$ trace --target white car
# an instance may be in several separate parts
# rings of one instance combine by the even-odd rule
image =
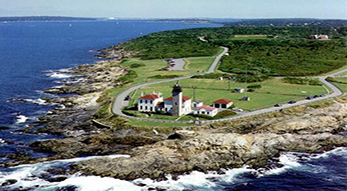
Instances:
[[[232,111],[239,112],[243,112],[243,110],[239,108],[233,108]]]

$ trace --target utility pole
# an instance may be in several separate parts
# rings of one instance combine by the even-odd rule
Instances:
[[[196,88],[198,87],[194,86],[192,87],[193,89],[193,101],[196,101]]]
[[[228,79],[228,91],[232,90],[231,89],[231,78],[230,77],[226,78]]]

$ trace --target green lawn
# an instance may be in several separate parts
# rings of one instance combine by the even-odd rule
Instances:
[[[240,94],[228,91],[228,85],[227,81],[223,81],[207,79],[189,79],[180,81],[180,83],[183,88],[184,96],[193,97],[193,91],[192,86],[197,86],[196,95],[196,99],[203,101],[205,105],[210,105],[214,101],[218,99],[230,99],[234,100],[235,106],[247,110],[253,110],[266,107],[271,106],[277,103],[284,103],[293,100],[300,100],[311,95],[322,94],[326,94],[326,90],[321,86],[298,85],[285,83],[280,79],[271,79],[257,84],[261,84],[263,88],[255,90],[257,92],[247,92]],[[171,82],[169,83],[163,83],[144,88],[137,92],[134,97],[135,99],[139,97],[141,91],[148,93],[154,91],[163,93],[165,98],[171,96],[171,88],[175,82]],[[238,88],[244,88],[251,84],[239,83],[235,83],[231,82],[231,89]],[[243,96],[247,96],[251,97],[251,101],[247,102],[238,100]],[[198,89],[200,88],[208,88],[206,89]],[[217,90],[210,90],[212,89],[219,89]]]
[[[338,69],[328,72],[329,73],[322,74],[322,76],[325,75],[329,75],[337,72],[342,70],[347,69],[347,65],[344,66]],[[340,75],[347,75],[347,72],[343,72],[345,73],[341,73]]]
[[[194,72],[201,71],[207,71],[209,69],[215,58],[216,57],[200,57],[196,58],[187,58],[183,60],[187,63],[186,64],[185,69],[191,71],[196,71]]]
[[[333,78],[338,81],[338,82],[333,82],[333,84],[339,88],[345,93],[347,93],[347,78],[337,77],[338,78]],[[341,83],[337,83],[339,82],[343,82]]]

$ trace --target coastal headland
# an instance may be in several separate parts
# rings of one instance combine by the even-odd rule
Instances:
[[[45,92],[55,94],[74,94],[54,99],[45,98],[49,102],[60,104],[64,107],[54,109],[47,115],[40,118],[37,124],[45,126],[38,128],[34,126],[21,130],[27,133],[49,133],[61,135],[65,138],[33,142],[31,146],[42,152],[52,153],[52,157],[33,159],[29,156],[19,154],[8,157],[15,159],[5,165],[9,166],[90,155],[130,154],[130,158],[100,158],[74,163],[68,173],[80,172],[84,175],[108,176],[121,179],[132,180],[139,178],[164,179],[167,174],[178,175],[195,170],[204,171],[238,167],[248,165],[253,168],[265,167],[268,160],[286,151],[319,152],[347,146],[345,135],[347,122],[347,98],[341,94],[347,90],[341,81],[330,75],[344,73],[346,62],[346,27],[337,27],[332,32],[330,27],[227,27],[211,29],[196,29],[162,32],[148,35],[102,50],[99,56],[108,59],[91,65],[83,65],[72,69],[68,73],[74,76],[65,82],[64,86],[52,88]],[[195,125],[186,122],[195,118],[189,116],[180,123],[164,123],[160,120],[177,120],[171,117],[154,114],[149,116],[114,104],[115,98],[123,93],[131,97],[129,104],[136,104],[139,89],[150,92],[159,89],[164,92],[170,91],[170,86],[164,85],[140,87],[143,83],[154,83],[160,80],[176,78],[191,84],[221,84],[227,87],[228,81],[221,81],[220,77],[236,79],[232,87],[244,86],[247,95],[252,98],[250,102],[236,101],[236,105],[249,113],[270,107],[279,102],[284,104],[291,100],[300,101],[308,96],[323,95],[327,98],[276,109],[272,112],[261,113],[228,120],[229,116],[217,122]],[[167,71],[162,69],[168,64],[163,60],[168,58],[182,58],[186,64],[183,71]],[[329,41],[313,40],[308,37],[318,30],[320,34],[332,34]],[[231,94],[229,90],[220,88],[213,94],[240,97],[245,95]],[[260,89],[249,91],[249,85],[261,85]],[[332,88],[324,82],[329,75]],[[136,120],[143,117],[154,120]],[[208,104],[210,99],[201,96]],[[128,92],[131,87],[140,86]]]

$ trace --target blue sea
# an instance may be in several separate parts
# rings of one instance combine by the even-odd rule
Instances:
[[[60,137],[47,134],[31,135],[16,131],[29,125],[53,107],[40,98],[53,96],[44,94],[45,89],[59,85],[57,81],[70,77],[64,74],[64,70],[78,65],[98,61],[94,57],[96,50],[120,43],[130,39],[151,33],[160,31],[204,27],[217,27],[221,25],[211,24],[187,24],[179,22],[164,22],[149,20],[117,20],[111,21],[57,22],[26,22],[0,23],[0,161],[8,160],[1,156],[21,152],[29,153],[36,157],[45,156],[45,154],[32,151],[27,145],[33,141]],[[6,168],[0,166],[0,190],[118,190],[146,190],[150,188],[169,190],[269,190],[331,190],[342,191],[347,190],[347,148],[338,148],[326,153],[311,155],[300,153],[282,153],[278,160],[277,165],[261,170],[256,170],[246,167],[235,169],[225,169],[218,173],[214,172],[206,173],[194,172],[181,176],[173,181],[168,174],[168,180],[158,182],[148,179],[141,179],[130,182],[109,178],[104,178],[93,176],[85,177],[78,174],[72,175],[63,181],[51,183],[41,177],[50,167],[68,166],[71,162],[86,160],[90,158],[79,158]],[[1,186],[7,179],[14,179],[18,182],[8,187]],[[113,155],[107,157],[128,157],[120,155]]]

